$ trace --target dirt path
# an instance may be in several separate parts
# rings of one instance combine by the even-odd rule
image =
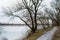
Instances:
[[[38,40],[52,40],[52,37],[53,35],[57,29],[57,27],[54,27],[53,29],[47,32],[37,39]]]

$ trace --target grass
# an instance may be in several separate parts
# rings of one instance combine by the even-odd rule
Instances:
[[[52,27],[47,27],[49,28],[39,30],[35,30],[37,31],[33,34],[34,33],[30,33],[30,35],[25,39],[23,40],[35,40],[46,32],[52,29]]]
[[[53,36],[53,40],[60,40],[60,26]]]

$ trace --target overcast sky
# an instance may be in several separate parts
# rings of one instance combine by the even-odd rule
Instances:
[[[2,13],[2,11],[1,11],[4,6],[6,8],[7,6],[11,6],[12,4],[18,3],[15,1],[15,0],[0,0],[0,22],[2,22],[2,23],[22,23],[21,20],[19,20],[19,18],[16,18],[14,20],[10,20],[10,17],[5,16],[4,13]],[[44,4],[46,4],[47,5],[47,7],[50,7],[50,3],[52,0],[46,0],[44,1]],[[19,0],[16,1],[19,1]],[[9,20],[10,20],[10,21]]]

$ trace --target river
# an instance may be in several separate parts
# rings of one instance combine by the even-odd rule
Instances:
[[[0,40],[21,40],[27,36],[30,32],[30,29],[26,26],[0,26]]]
[[[1,25],[0,28],[0,40],[22,40],[27,37],[30,32],[31,32],[30,28],[29,28],[26,26],[15,26],[17,25],[13,26],[11,26],[3,25],[5,26]],[[39,29],[43,29],[42,25],[40,25],[36,28]]]

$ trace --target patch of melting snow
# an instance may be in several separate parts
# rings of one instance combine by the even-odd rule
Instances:
[[[52,40],[52,37],[53,35],[57,29],[57,27],[54,27],[53,29],[47,32],[37,39],[38,40]]]

